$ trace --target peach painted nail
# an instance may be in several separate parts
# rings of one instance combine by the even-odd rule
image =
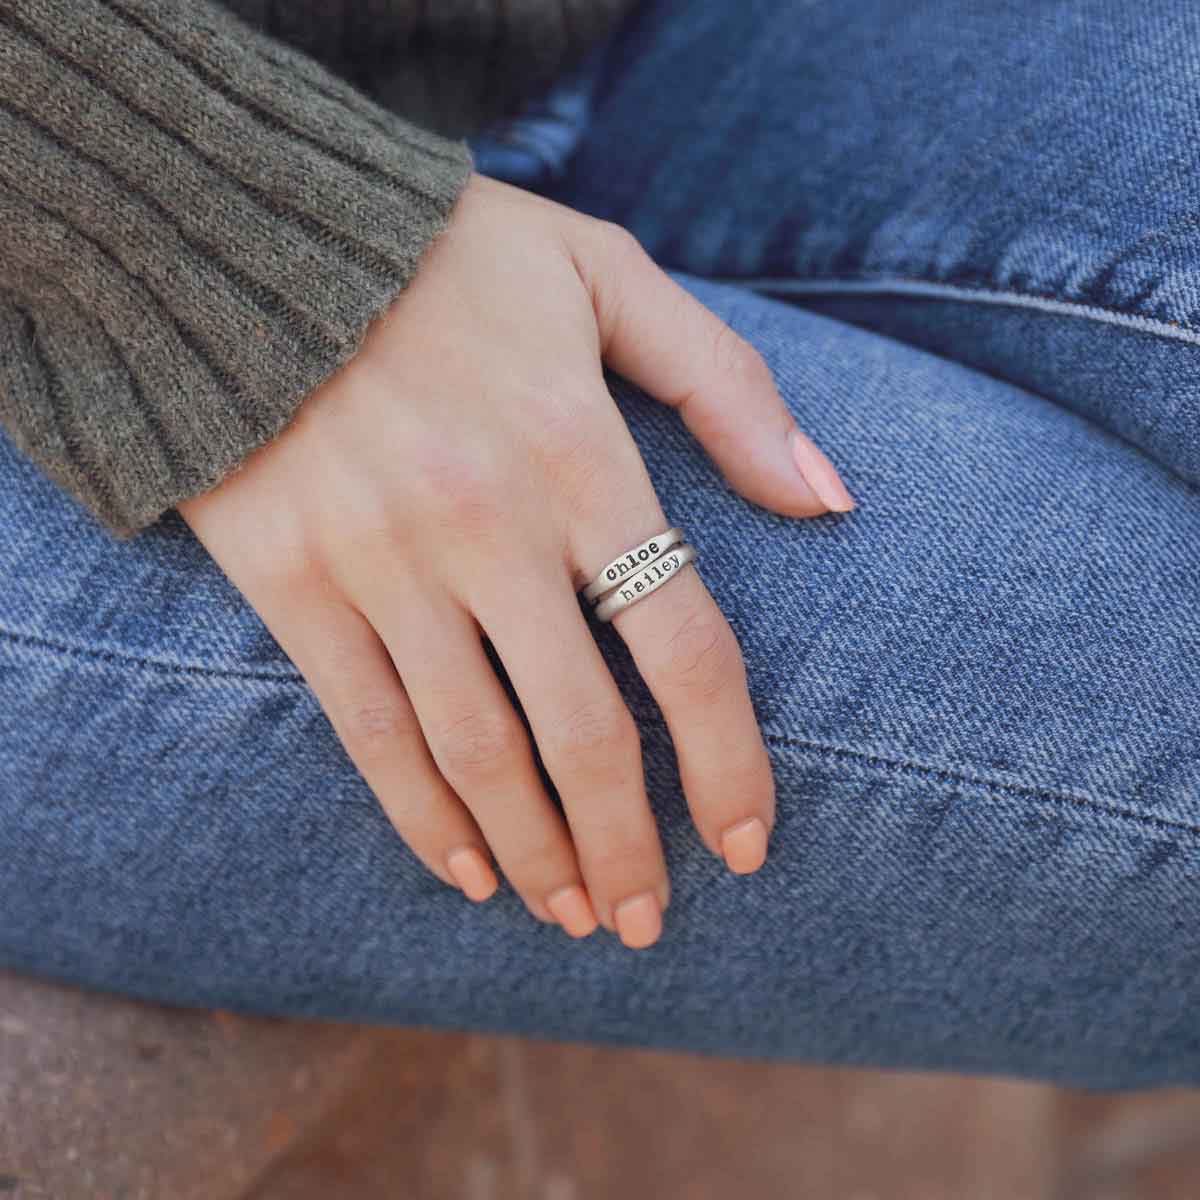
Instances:
[[[581,938],[590,935],[599,924],[587,895],[579,884],[572,884],[557,890],[546,898],[546,904],[565,931],[574,938]]]
[[[482,854],[475,847],[461,847],[448,854],[446,861],[448,869],[464,893],[473,901],[482,901],[488,899],[498,887],[498,882],[494,873]]]
[[[811,440],[798,428],[794,428],[789,435],[793,460],[800,473],[821,501],[831,510],[837,512],[849,512],[857,506],[833,466]]]
[[[650,891],[628,898],[617,905],[614,911],[614,917],[618,933],[623,943],[629,948],[645,948],[657,940],[662,930],[662,915],[657,898]]]
[[[747,874],[758,870],[765,860],[767,849],[767,834],[763,821],[755,817],[738,823],[726,830],[722,837],[722,852],[730,870],[737,874]]]

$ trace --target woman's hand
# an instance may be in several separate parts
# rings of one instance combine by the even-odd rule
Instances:
[[[833,467],[802,434],[792,455],[793,422],[759,353],[657,268],[627,231],[476,173],[403,294],[372,327],[354,360],[305,400],[293,422],[213,490],[179,504],[181,514],[311,685],[345,747],[407,844],[440,879],[481,901],[497,887],[488,848],[534,915],[583,937],[600,921],[634,948],[656,941],[670,891],[660,841],[644,789],[639,733],[582,612],[576,595],[612,557],[669,526],[635,443],[604,381],[601,361],[679,412],[734,487],[752,501],[793,517],[853,507]],[[692,817],[705,844],[740,874],[758,869],[774,822],[774,784],[735,635],[694,569],[613,618],[669,724]],[[486,656],[481,636],[490,639],[512,681],[566,813],[566,824],[542,786],[525,729]]]

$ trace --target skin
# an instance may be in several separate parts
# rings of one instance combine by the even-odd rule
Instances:
[[[628,231],[476,173],[461,193],[446,230],[428,247],[415,278],[368,331],[358,355],[303,402],[290,425],[215,488],[179,504],[179,512],[309,682],[348,753],[407,844],[439,879],[458,887],[447,858],[460,847],[466,894],[481,901],[497,888],[492,856],[536,918],[555,923],[551,896],[569,934],[584,937],[599,922],[633,948],[657,941],[670,894],[665,861],[644,785],[639,734],[575,596],[614,555],[669,527],[639,452],[602,376],[602,362],[676,410],[733,487],[749,501],[796,518],[854,506],[832,465],[795,426],[759,353],[658,268]],[[663,713],[674,742],[691,816],[706,847],[722,857],[722,832],[758,817],[765,837],[743,827],[726,860],[741,874],[758,868],[776,815],[774,783],[735,635],[693,567],[613,619]],[[485,634],[505,665],[566,812],[565,822],[540,783],[527,732],[484,654]]]

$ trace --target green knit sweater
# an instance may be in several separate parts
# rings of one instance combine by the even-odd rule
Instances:
[[[207,490],[285,427],[305,397],[354,355],[368,326],[412,279],[424,248],[444,227],[474,164],[464,138],[570,65],[630,7],[631,0],[203,0],[0,0],[0,421],[18,448],[120,538],[130,537],[179,501]]]

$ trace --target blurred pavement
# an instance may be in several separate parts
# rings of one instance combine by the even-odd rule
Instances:
[[[0,1200],[624,1200],[792,1200],[1193,1200],[1200,1195],[1200,1092],[1082,1093],[1011,1081],[770,1064],[496,1037],[265,1019],[163,1008],[84,993],[0,973]]]

